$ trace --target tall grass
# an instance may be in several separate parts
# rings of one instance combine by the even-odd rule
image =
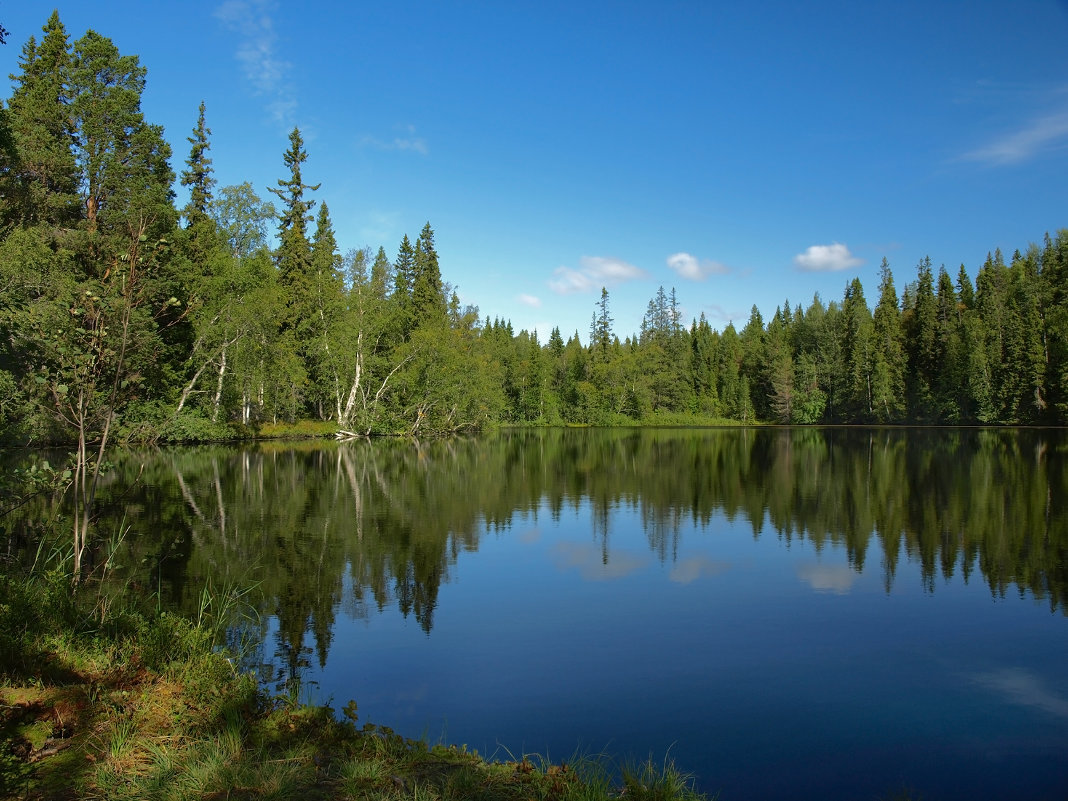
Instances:
[[[121,542],[121,531],[111,544],[95,578],[72,585],[69,550],[57,545],[42,549],[25,569],[12,561],[0,562],[0,739],[24,742],[23,752],[0,748],[0,796],[66,799],[77,797],[172,800],[217,798],[356,799],[394,801],[608,801],[622,795],[655,801],[690,801],[699,797],[688,778],[667,761],[660,768],[650,761],[623,773],[623,787],[605,759],[576,756],[564,764],[534,757],[493,761],[461,748],[405,738],[385,726],[358,723],[355,702],[339,718],[330,707],[306,703],[295,686],[289,696],[269,697],[251,674],[239,671],[225,647],[233,627],[257,621],[247,601],[252,587],[206,585],[194,613],[188,618],[168,613],[106,577]]]

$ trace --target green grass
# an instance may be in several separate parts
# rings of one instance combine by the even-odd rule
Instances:
[[[316,438],[331,437],[339,430],[335,421],[306,420],[299,420],[294,422],[262,423],[257,427],[256,432],[258,438]]]
[[[215,650],[228,598],[205,598],[198,621],[136,610],[126,598],[103,599],[87,584],[73,594],[69,576],[60,569],[22,573],[9,564],[0,564],[0,789],[0,798],[64,801],[77,798],[186,800],[199,799],[272,799],[389,801],[607,801],[623,796],[660,801],[698,801],[690,780],[667,761],[660,767],[650,762],[622,771],[622,786],[608,760],[577,757],[563,764],[528,756],[500,761],[488,760],[464,748],[405,738],[385,726],[359,722],[355,702],[337,714],[330,708],[300,702],[297,696],[270,698],[251,676],[238,673],[225,655]]]

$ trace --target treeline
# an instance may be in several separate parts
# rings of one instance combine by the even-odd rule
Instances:
[[[614,331],[607,290],[595,306],[586,345],[577,334],[515,332],[507,320],[483,318],[444,282],[430,223],[412,241],[405,235],[392,261],[383,247],[340,252],[326,203],[312,199],[320,184],[305,183],[306,151],[299,129],[291,133],[273,203],[262,200],[250,184],[216,187],[205,107],[201,104],[180,175],[171,169],[172,148],[139,110],[147,70],[93,30],[73,42],[54,12],[40,38],[27,41],[0,124],[0,430],[8,442],[103,442],[116,429],[129,438],[198,439],[221,437],[271,421],[319,418],[353,433],[438,433],[477,429],[496,422],[587,423],[737,421],[923,423],[1064,423],[1068,415],[1068,323],[1065,300],[1068,242],[1064,231],[1004,263],[999,252],[987,259],[973,284],[962,265],[955,281],[925,260],[899,297],[886,262],[873,313],[858,279],[849,284],[840,302],[780,307],[766,325],[756,307],[744,328],[715,331],[704,317],[685,327],[675,290],[651,298],[640,332],[621,341]],[[176,208],[175,180],[190,191],[187,205]]]
[[[877,304],[870,310],[859,278],[848,283],[841,301],[824,305],[817,295],[807,309],[784,303],[765,327],[756,307],[740,334],[730,326],[719,336],[702,321],[691,328],[693,385],[706,389],[703,395],[732,415],[745,415],[749,403],[756,418],[785,423],[1064,424],[1068,417],[1068,232],[1062,231],[1054,238],[1046,235],[1042,249],[1032,244],[1025,253],[1015,252],[1007,266],[1000,251],[988,256],[973,284],[963,264],[953,280],[943,265],[935,275],[929,257],[919,263],[916,277],[898,297],[890,266],[882,260]]]

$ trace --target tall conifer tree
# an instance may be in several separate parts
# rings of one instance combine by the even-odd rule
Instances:
[[[53,12],[44,28],[40,46],[32,36],[23,48],[20,61],[21,72],[10,76],[15,86],[8,104],[7,114],[12,140],[9,198],[18,199],[16,204],[5,203],[4,218],[26,225],[43,224],[55,227],[73,227],[82,216],[78,190],[78,178],[73,149],[75,132],[70,113],[71,97],[71,59],[69,38],[57,12]]]
[[[428,221],[417,238],[413,254],[414,276],[411,287],[411,303],[414,326],[437,325],[444,323],[446,313],[446,307],[438,256],[435,246],[434,233]]]
[[[190,154],[185,163],[188,168],[181,174],[181,185],[190,188],[190,198],[183,212],[189,227],[209,217],[213,194],[212,190],[216,182],[213,176],[212,161],[209,155],[211,129],[206,126],[205,115],[205,104],[202,100],[198,109],[198,118],[192,136],[186,138],[190,145]]]
[[[888,261],[884,258],[880,267],[880,297],[873,315],[873,350],[874,364],[872,374],[873,387],[872,396],[872,413],[874,420],[881,423],[898,422],[903,418],[905,411],[905,369],[900,312],[892,273]]]

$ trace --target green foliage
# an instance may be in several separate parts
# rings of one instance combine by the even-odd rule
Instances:
[[[290,697],[268,698],[251,675],[238,673],[228,659],[214,650],[211,627],[171,614],[142,614],[131,610],[113,618],[119,625],[104,625],[98,610],[76,609],[75,617],[87,616],[91,625],[71,628],[70,593],[49,593],[49,582],[68,587],[71,574],[58,569],[54,578],[28,579],[0,571],[0,638],[15,651],[48,648],[52,674],[63,677],[61,687],[42,682],[39,663],[5,662],[0,701],[0,732],[6,744],[19,744],[0,753],[0,792],[27,797],[97,796],[122,799],[215,797],[238,788],[251,797],[334,798],[340,791],[357,797],[480,798],[489,801],[518,801],[531,798],[591,799],[606,801],[616,795],[607,761],[577,758],[563,764],[527,757],[503,763],[485,760],[465,746],[433,745],[401,736],[388,727],[369,723],[358,728],[356,702],[349,702],[340,721],[331,708],[300,703]],[[674,801],[669,788],[677,788],[680,801],[698,798],[672,764],[666,763],[663,775],[650,764],[625,776],[625,792]],[[24,625],[11,625],[19,615]]]
[[[848,282],[842,300],[793,308],[788,301],[767,320],[755,306],[740,332],[731,323],[717,331],[703,317],[685,328],[676,289],[657,288],[636,335],[616,336],[606,287],[593,305],[588,341],[514,330],[506,319],[480,322],[477,307],[464,308],[443,273],[434,230],[427,221],[413,241],[405,233],[392,265],[382,247],[358,249],[342,259],[326,203],[317,208],[303,174],[309,157],[300,129],[292,129],[282,159],[287,173],[272,189],[282,207],[263,202],[248,183],[216,190],[204,103],[199,104],[180,181],[191,193],[181,216],[174,205],[172,153],[160,127],[145,120],[140,107],[148,70],[94,30],[72,43],[55,12],[37,39],[25,43],[7,107],[0,109],[0,410],[2,436],[21,443],[103,441],[113,425],[123,436],[147,440],[226,437],[230,422],[247,428],[314,417],[352,433],[450,433],[509,423],[627,424],[672,416],[791,423],[1068,423],[1068,249],[1063,231],[1005,262],[998,251],[978,270],[974,286],[962,264],[955,281],[925,259],[899,299],[885,259],[873,314],[858,278]],[[278,247],[271,253],[268,223],[278,222]]]
[[[235,438],[235,433],[233,428],[226,424],[211,420],[198,410],[191,410],[182,412],[170,419],[158,429],[158,436],[160,440],[167,442],[195,442],[222,441]]]
[[[694,789],[693,777],[680,771],[671,759],[665,758],[662,766],[655,765],[651,758],[636,765],[623,766],[623,791],[627,797],[641,801],[673,801],[684,799],[695,801],[704,797]]]
[[[255,252],[268,248],[268,222],[276,218],[277,213],[272,203],[260,200],[249,181],[236,186],[228,186],[221,189],[211,204],[210,210],[225,239],[233,256],[238,259],[249,259]]]
[[[188,138],[191,147],[190,156],[186,162],[187,166],[181,177],[181,185],[190,187],[190,199],[184,213],[190,227],[194,227],[199,223],[207,220],[211,209],[213,197],[212,190],[216,180],[212,177],[211,160],[207,153],[210,148],[209,137],[211,133],[205,122],[205,105],[202,101],[199,107],[197,124],[193,132],[193,136]]]

